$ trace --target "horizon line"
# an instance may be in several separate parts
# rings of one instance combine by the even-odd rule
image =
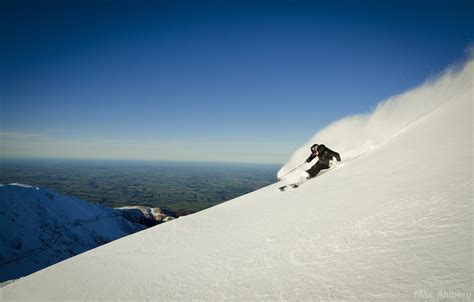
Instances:
[[[46,160],[75,161],[80,161],[113,162],[135,162],[137,163],[141,162],[160,163],[179,163],[202,164],[243,165],[251,165],[274,166],[281,166],[285,163],[269,163],[238,161],[233,162],[229,161],[221,161],[191,160],[182,160],[160,159],[151,159],[119,158],[111,158],[89,157],[57,157],[35,156],[30,157],[20,156],[14,157],[16,156],[1,156],[0,161],[30,160]]]

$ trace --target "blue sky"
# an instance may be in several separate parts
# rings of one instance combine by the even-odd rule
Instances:
[[[344,116],[371,111],[379,101],[414,87],[435,76],[448,66],[464,61],[473,42],[473,4],[469,1],[341,1],[334,2],[293,1],[2,1],[1,18],[1,128],[0,137],[2,157],[64,157],[117,159],[249,162],[283,163],[299,146],[325,125]]]

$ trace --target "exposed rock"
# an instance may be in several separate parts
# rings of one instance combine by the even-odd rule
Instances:
[[[144,225],[148,227],[156,225],[174,219],[174,217],[166,215],[160,208],[152,208],[144,206],[125,206],[127,207],[116,208],[117,212],[121,213],[122,217],[132,222],[138,223]]]

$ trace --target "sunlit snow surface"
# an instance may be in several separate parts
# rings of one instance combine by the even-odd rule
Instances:
[[[472,299],[472,224],[473,182],[472,113],[474,64],[471,60],[462,70],[444,76],[382,104],[371,115],[351,117],[333,124],[316,135],[313,142],[322,143],[341,153],[344,165],[321,175],[297,188],[282,193],[278,189],[286,180],[193,215],[187,216],[124,238],[55,265],[15,282],[0,289],[0,300],[24,299],[41,300],[206,300],[219,301],[225,299],[249,301],[260,300],[351,300],[355,299],[401,301],[425,299],[446,299],[447,295]],[[312,140],[300,148],[279,173],[284,173],[306,158]]]

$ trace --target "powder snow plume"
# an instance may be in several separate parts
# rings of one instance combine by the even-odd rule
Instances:
[[[474,80],[474,59],[471,59],[460,68],[449,68],[438,78],[427,81],[420,86],[402,94],[391,97],[379,103],[371,113],[349,116],[335,122],[318,132],[292,155],[289,160],[279,171],[277,175],[279,179],[283,178],[295,180],[306,175],[303,171],[312,165],[308,164],[301,167],[298,172],[285,176],[289,171],[302,164],[310,154],[310,146],[315,143],[323,144],[340,153],[343,162],[347,162],[366,153],[383,144],[406,129],[411,124],[432,111],[442,104],[449,101],[458,95],[463,95],[472,92]]]

